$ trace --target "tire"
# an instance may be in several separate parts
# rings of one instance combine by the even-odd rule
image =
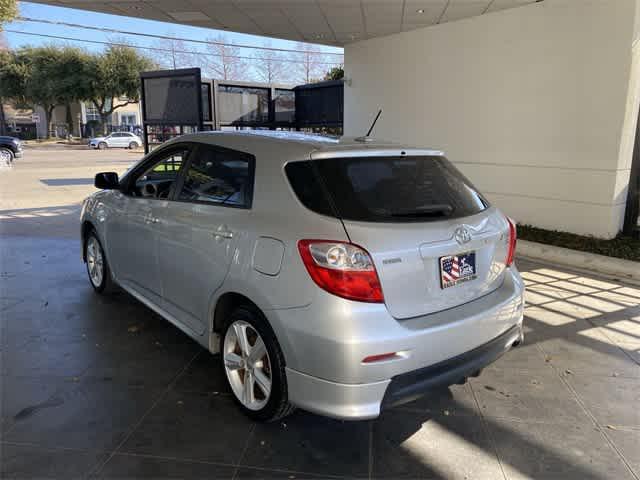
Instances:
[[[291,414],[295,408],[288,401],[288,395],[284,357],[274,333],[261,313],[252,307],[242,306],[232,312],[224,327],[220,341],[221,367],[238,407],[249,417],[260,422],[272,422]],[[251,353],[258,343],[259,339],[263,341],[265,355],[252,360]],[[249,347],[249,355],[243,354],[238,337],[238,330],[244,330],[246,342]],[[265,378],[271,382],[268,397],[260,385],[265,383]],[[249,372],[249,384],[252,388],[250,399],[245,395],[247,382],[247,372]],[[245,363],[248,368],[238,366]]]
[[[138,147],[138,146],[137,142],[130,142],[129,147],[129,149],[134,149]]]
[[[100,142],[97,147],[99,150],[103,150],[109,147],[108,146],[105,142]]]
[[[4,164],[8,166],[12,165],[15,156],[12,150],[8,148],[4,147],[0,147],[0,164]]]
[[[91,230],[87,236],[84,246],[84,252],[89,280],[94,290],[100,294],[109,294],[115,292],[115,285],[111,277],[111,272],[103,248],[95,230]],[[99,275],[95,274],[99,269]]]

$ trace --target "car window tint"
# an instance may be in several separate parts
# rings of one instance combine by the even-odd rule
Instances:
[[[253,178],[253,168],[254,160],[253,156],[244,153],[212,146],[201,145],[194,154],[184,180],[183,186],[178,197],[178,200],[204,202],[235,207],[246,208],[251,207]]]
[[[333,217],[337,216],[329,201],[327,194],[323,188],[318,177],[312,166],[312,162],[308,161],[296,161],[286,164],[285,171],[290,183],[296,195],[303,205],[314,212]]]
[[[164,154],[161,154],[156,162],[155,162],[140,175],[136,179],[131,193],[135,196],[151,198],[168,198],[175,185],[176,180],[188,153],[188,150],[179,150]]]
[[[319,175],[327,189],[338,216],[346,220],[373,222],[388,222],[395,223],[432,221],[464,217],[479,213],[488,207],[488,203],[465,177],[442,156],[365,157],[323,159],[305,163],[313,164],[313,171]],[[301,181],[288,166],[286,171],[298,198],[310,209],[319,213],[327,214],[327,204],[311,181]],[[302,165],[291,164],[301,170]]]

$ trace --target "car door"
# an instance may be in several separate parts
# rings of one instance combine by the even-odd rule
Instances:
[[[180,145],[158,151],[152,155],[139,167],[128,176],[123,187],[120,212],[116,212],[109,224],[108,233],[109,258],[113,263],[118,280],[124,286],[132,289],[159,305],[162,305],[162,286],[158,266],[157,231],[166,217],[167,207],[171,202],[183,163],[189,152],[188,145]]]
[[[121,148],[127,147],[128,145],[128,137],[126,133],[115,133],[117,134],[113,134],[117,137],[115,138],[116,142],[116,145]]]
[[[119,146],[117,144],[117,137],[115,137],[115,134],[111,134],[107,136],[106,136],[104,140],[108,147],[109,147],[111,148]]]
[[[166,221],[161,224],[158,236],[158,259],[166,309],[201,335],[206,329],[211,296],[223,283],[232,260],[238,239],[247,229],[253,192],[255,160],[252,155],[207,144],[200,144],[191,155],[174,201],[169,205]]]

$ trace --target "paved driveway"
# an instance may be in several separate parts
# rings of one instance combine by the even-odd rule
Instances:
[[[476,379],[384,413],[378,421],[345,423],[299,411],[280,423],[253,424],[236,411],[221,376],[219,360],[125,293],[105,298],[92,293],[78,253],[78,201],[92,189],[90,179],[97,170],[123,170],[137,155],[124,151],[28,151],[13,169],[0,171],[0,477],[111,478],[313,478],[350,477],[495,479],[508,478],[639,479],[640,463],[640,288],[521,259],[518,263],[528,284],[525,345],[510,352]]]

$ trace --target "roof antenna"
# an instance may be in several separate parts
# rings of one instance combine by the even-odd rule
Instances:
[[[381,108],[378,112],[365,137],[369,137],[373,130],[382,112],[382,110]]]
[[[380,109],[377,114],[370,127],[366,135],[362,137],[357,137],[353,140],[360,142],[370,142],[374,140],[370,137],[370,136],[382,112],[382,109]]]

